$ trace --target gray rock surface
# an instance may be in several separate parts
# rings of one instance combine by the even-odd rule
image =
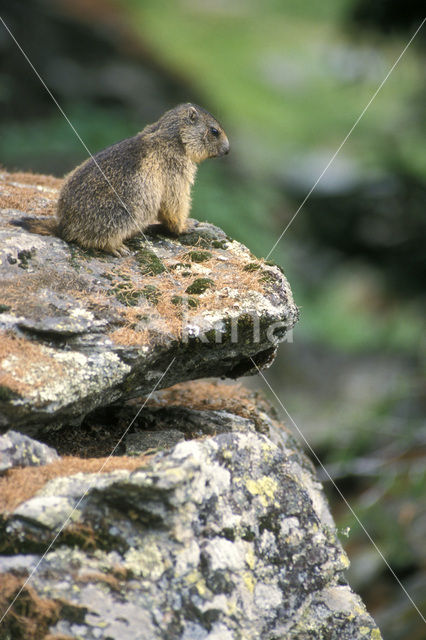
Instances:
[[[212,423],[228,424],[228,432],[185,441],[142,462],[134,472],[124,469],[102,474],[84,473],[50,480],[39,492],[4,517],[0,571],[5,575],[25,576],[41,558],[40,566],[30,581],[35,596],[57,606],[46,623],[46,632],[91,640],[102,638],[114,640],[162,639],[167,640],[308,640],[380,640],[380,633],[358,596],[351,591],[343,576],[349,562],[340,544],[320,486],[315,479],[310,464],[283,428],[264,414],[263,434],[256,431],[254,423],[227,412],[212,412]],[[193,424],[201,412],[206,423],[208,412],[194,411]],[[71,516],[58,539],[54,539],[67,517]],[[52,546],[44,558],[41,554],[51,542]]]
[[[2,172],[0,176],[0,410],[0,429],[18,427],[30,435],[70,421],[77,423],[94,408],[125,398],[150,392],[156,384],[164,388],[181,381],[214,375],[235,377],[256,372],[251,357],[261,369],[272,362],[278,344],[295,323],[298,315],[287,280],[278,267],[255,258],[246,247],[230,239],[218,227],[192,220],[190,230],[177,238],[164,236],[159,227],[129,242],[132,256],[118,258],[99,252],[82,250],[55,237],[28,233],[19,224],[23,217],[52,215],[61,181],[50,177]]]
[[[37,466],[47,464],[59,459],[59,457],[55,449],[37,441],[21,433],[10,430],[8,432],[0,436],[0,472],[14,467]]]

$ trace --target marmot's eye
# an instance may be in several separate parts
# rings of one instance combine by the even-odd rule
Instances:
[[[219,131],[214,127],[210,127],[210,132],[213,136],[218,137],[219,135]]]

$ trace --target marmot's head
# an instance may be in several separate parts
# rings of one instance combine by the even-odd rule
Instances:
[[[208,158],[221,156],[229,153],[229,141],[220,123],[207,111],[195,104],[185,103],[178,106],[164,114],[158,122],[148,128],[150,131],[161,130],[178,136],[185,149],[186,155],[194,162],[198,163]]]
[[[229,152],[229,141],[221,125],[211,114],[195,104],[189,104],[179,105],[182,112],[180,130],[182,143],[184,144],[187,154],[193,162],[200,162],[208,158],[223,156]]]

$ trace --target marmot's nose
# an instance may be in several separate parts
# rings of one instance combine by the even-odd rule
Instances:
[[[230,147],[228,139],[224,144],[222,148],[222,155],[227,155],[229,153]]]

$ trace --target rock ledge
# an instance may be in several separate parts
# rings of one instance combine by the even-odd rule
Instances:
[[[0,281],[0,428],[18,427],[33,436],[46,424],[78,423],[90,411],[107,403],[150,392],[156,384],[161,388],[186,380],[209,376],[236,377],[256,372],[251,357],[261,369],[272,362],[278,344],[297,321],[298,315],[287,280],[278,267],[255,258],[246,247],[230,239],[214,225],[190,220],[190,230],[177,238],[164,236],[159,224],[129,243],[133,254],[125,258],[116,258],[99,252],[82,250],[55,237],[31,234],[16,225],[24,216],[52,216],[61,180],[30,174],[10,174],[3,172],[0,176]]]

